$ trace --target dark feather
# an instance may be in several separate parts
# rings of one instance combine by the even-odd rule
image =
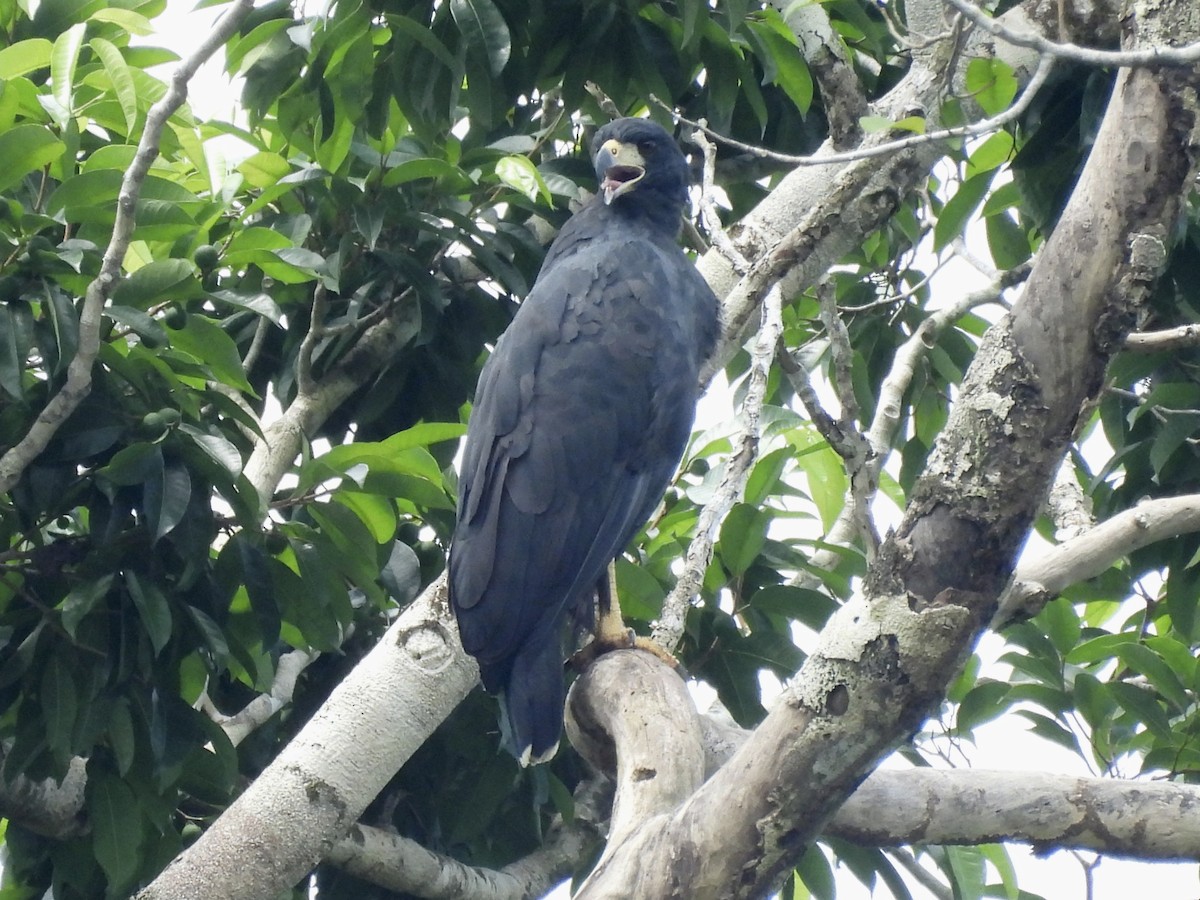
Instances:
[[[693,420],[699,367],[716,340],[716,298],[674,241],[687,182],[683,158],[665,130],[643,120],[619,120],[597,137],[654,142],[643,183],[608,206],[597,198],[569,221],[548,254],[542,273],[482,372],[467,438],[460,481],[459,517],[450,559],[450,590],[465,649],[478,659],[486,689],[502,693],[510,747],[517,755],[539,759],[554,749],[561,729],[563,694],[562,660],[572,624],[590,624],[595,586],[656,506],[682,453]]]

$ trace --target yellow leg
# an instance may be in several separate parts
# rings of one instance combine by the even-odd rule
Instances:
[[[639,649],[651,653],[673,668],[678,668],[678,661],[665,649],[648,638],[636,635],[632,629],[625,626],[620,610],[616,586],[615,564],[609,564],[608,572],[607,604],[603,595],[599,598],[594,641],[576,655],[577,661],[588,662],[601,653],[619,649]]]

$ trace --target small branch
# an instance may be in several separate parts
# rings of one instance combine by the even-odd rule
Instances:
[[[71,760],[66,775],[60,785],[52,777],[35,782],[19,774],[10,780],[0,778],[0,816],[38,834],[61,841],[85,833],[87,829],[87,819],[85,810],[86,760],[76,757]],[[4,758],[4,749],[0,754],[0,763]]]
[[[942,332],[975,307],[998,301],[1007,285],[1009,272],[1002,278],[979,290],[962,295],[953,303],[932,313],[896,352],[890,371],[882,383],[874,417],[865,435],[871,452],[865,471],[875,482],[891,450],[892,439],[903,413],[903,397],[911,383],[919,363],[935,345]],[[826,536],[825,542],[836,547],[848,546],[858,528],[857,514],[853,503],[848,503]],[[831,549],[819,549],[810,556],[810,565],[817,569],[833,568],[842,560],[841,554]],[[793,583],[807,584],[813,576],[805,571],[793,579]]]
[[[1095,525],[1090,499],[1085,495],[1075,476],[1073,463],[1069,454],[1059,469],[1047,499],[1047,510],[1056,528],[1056,537],[1060,540],[1077,537],[1086,532]]]
[[[741,430],[734,440],[734,451],[725,462],[721,479],[713,496],[701,511],[695,534],[686,554],[684,568],[670,594],[665,598],[661,612],[652,629],[652,639],[662,647],[673,651],[683,636],[687,612],[703,581],[704,573],[712,559],[716,531],[721,521],[743,494],[751,468],[758,457],[761,409],[765,398],[771,362],[782,333],[781,293],[777,286],[769,292],[762,308],[762,325],[752,356],[745,397],[740,410]]]
[[[1069,586],[1096,576],[1137,549],[1159,541],[1200,530],[1200,493],[1177,497],[1143,501],[1132,508],[1113,516],[1085,533],[1061,544],[1033,560],[1022,560],[1017,566],[1011,585],[1001,599],[992,627],[997,629],[1019,615],[1033,615],[1047,602]]]
[[[1194,348],[1200,345],[1200,325],[1188,324],[1174,328],[1160,331],[1132,333],[1126,338],[1125,349],[1137,352],[1160,352]]]
[[[812,166],[845,163],[878,157],[924,144],[980,135],[997,131],[1018,119],[1025,111],[1047,80],[1055,62],[1053,54],[1044,53],[1040,56],[1037,69],[1023,92],[1013,105],[995,116],[966,125],[943,129],[845,152],[806,156],[779,153],[721,135],[699,122],[686,118],[675,109],[651,94],[651,100],[671,113],[676,121],[701,130],[719,142],[762,158],[794,166]]]
[[[282,655],[278,662],[270,691],[259,695],[252,700],[240,711],[230,716],[224,716],[208,701],[207,694],[203,698],[206,712],[225,732],[233,746],[236,746],[291,701],[299,675],[320,656],[319,652],[296,649]]]
[[[910,851],[900,848],[894,848],[887,854],[894,859],[937,900],[953,900],[954,894],[952,890],[944,884],[931,872],[924,868]]]
[[[455,859],[429,850],[400,835],[360,823],[353,826],[348,835],[335,843],[325,860],[359,878],[391,891],[436,900],[458,900],[467,896],[473,900],[523,900],[544,895],[576,869],[599,838],[598,828],[590,821],[578,815],[572,823],[553,826],[544,844],[532,854],[499,870],[470,866]]]
[[[158,155],[162,131],[168,119],[186,100],[188,82],[198,69],[234,32],[253,5],[253,0],[238,0],[220,19],[194,52],[181,63],[173,73],[166,94],[150,108],[134,159],[122,178],[112,235],[102,260],[99,273],[88,286],[80,316],[78,346],[63,386],[45,406],[26,435],[0,458],[0,493],[6,493],[14,487],[23,472],[45,449],[58,430],[90,393],[93,365],[99,350],[103,308],[121,279],[121,266],[134,230],[137,204],[142,185],[151,165]]]
[[[703,132],[697,129],[689,135],[689,140],[701,149],[704,159],[700,203],[701,216],[707,233],[712,243],[726,259],[735,272],[743,276],[750,268],[749,262],[731,241],[722,224],[716,209],[713,195],[715,180],[716,146],[708,141]]]
[[[315,390],[312,365],[314,349],[324,334],[324,321],[327,308],[327,294],[324,284],[318,280],[314,288],[309,327],[297,354],[296,373],[297,390],[301,396],[310,396]]]
[[[1200,61],[1200,41],[1182,47],[1154,46],[1138,50],[1106,51],[1082,47],[1072,43],[1056,43],[1033,31],[1018,31],[1005,25],[988,15],[968,0],[942,0],[976,25],[1004,42],[1036,51],[1041,54],[1096,66],[1137,67],[1159,65],[1171,65],[1188,66]]]

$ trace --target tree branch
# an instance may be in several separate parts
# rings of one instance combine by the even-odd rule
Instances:
[[[1200,347],[1200,325],[1188,324],[1160,331],[1131,333],[1126,339],[1125,348],[1137,352],[1162,352]]]
[[[167,93],[148,110],[145,126],[134,157],[122,180],[112,235],[101,262],[100,271],[88,286],[80,314],[77,350],[69,365],[67,378],[62,387],[44,407],[27,434],[0,458],[0,494],[10,491],[28,466],[42,453],[62,425],[90,393],[93,366],[99,351],[103,310],[121,278],[121,267],[135,227],[137,203],[145,177],[158,154],[162,131],[170,117],[186,100],[188,82],[203,63],[229,39],[253,6],[253,0],[238,0],[222,16],[194,52],[179,65],[172,75]]]
[[[1162,243],[1195,176],[1199,151],[1195,73],[1182,69],[1126,69],[1120,73],[1088,162],[1010,317],[990,329],[968,372],[958,401],[896,532],[885,542],[864,584],[863,593],[836,611],[800,672],[745,746],[674,814],[655,820],[596,870],[585,895],[665,896],[682,889],[692,897],[751,897],[767,893],[875,764],[938,707],[945,688],[992,617],[1019,550],[1069,441],[1082,405],[1100,386],[1107,359],[1123,344],[1135,304],[1143,301],[1166,259]],[[1168,30],[1186,34],[1191,11],[1178,3],[1126,21],[1150,45]],[[1170,23],[1156,17],[1176,12]]]
[[[1034,50],[1041,54],[1092,65],[1126,67],[1160,65],[1188,66],[1200,61],[1200,42],[1190,43],[1180,47],[1171,46],[1165,43],[1135,50],[1106,51],[1082,47],[1072,43],[1056,43],[1035,32],[1016,30],[989,16],[968,0],[942,0],[980,28],[1010,44]],[[1175,36],[1167,35],[1163,38],[1170,41]]]
[[[1172,498],[1144,500],[1078,536],[1061,544],[1031,560],[1022,560],[1015,572],[1013,582],[1002,599],[993,624],[997,629],[1016,617],[1035,615],[1044,604],[1070,586],[1098,575],[1134,551],[1150,544],[1200,530],[1200,493]]]
[[[763,306],[760,333],[753,352],[746,392],[740,411],[741,427],[733,442],[734,450],[724,463],[721,479],[713,496],[700,512],[694,537],[685,556],[684,568],[671,591],[665,599],[659,616],[652,629],[652,639],[659,645],[672,651],[677,647],[685,629],[687,612],[700,589],[705,571],[712,560],[716,530],[734,504],[743,496],[747,479],[758,456],[761,430],[760,419],[773,357],[782,332],[781,296],[777,288],[770,292]]]
[[[364,880],[397,893],[411,894],[432,900],[529,900],[543,896],[578,867],[601,837],[593,821],[578,817],[569,824],[558,824],[551,829],[543,846],[528,856],[499,870],[470,866],[450,857],[433,852],[402,836],[359,823],[352,827],[349,834],[334,845],[325,860]]]

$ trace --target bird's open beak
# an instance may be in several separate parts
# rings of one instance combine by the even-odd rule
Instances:
[[[600,186],[603,193],[605,204],[610,205],[614,199],[635,188],[636,184],[645,176],[645,161],[635,145],[623,143],[615,139],[610,139],[601,146],[596,158],[596,170],[603,173]]]

